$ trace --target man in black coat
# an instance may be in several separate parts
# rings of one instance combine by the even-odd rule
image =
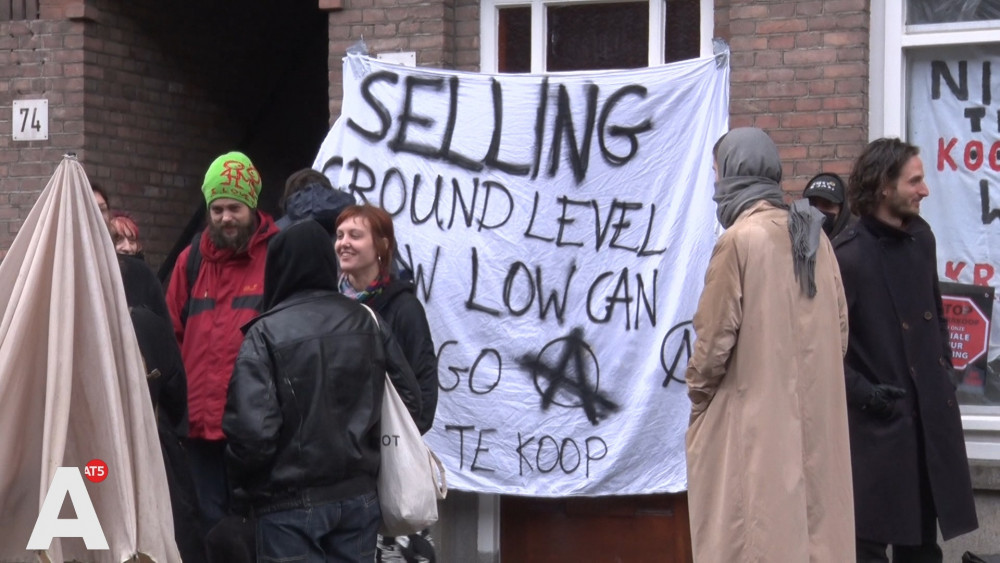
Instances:
[[[314,220],[298,222],[276,235],[269,245],[264,280],[264,313],[244,327],[245,336],[230,380],[222,426],[227,438],[226,463],[235,501],[249,506],[256,520],[257,560],[335,561],[350,562],[374,561],[377,533],[381,516],[375,488],[380,462],[380,418],[387,373],[414,419],[421,413],[420,391],[409,365],[385,324],[376,322],[370,311],[337,291],[337,262],[327,232]]]
[[[880,139],[869,144],[855,164],[848,183],[849,204],[862,218],[834,240],[849,309],[849,343],[845,367],[852,458],[858,562],[888,562],[885,549],[892,544],[894,562],[942,562],[942,552],[937,543],[937,523],[945,540],[978,528],[959,410],[951,375],[950,349],[937,278],[936,242],[929,226],[919,215],[920,200],[929,195],[918,148],[896,139]]]

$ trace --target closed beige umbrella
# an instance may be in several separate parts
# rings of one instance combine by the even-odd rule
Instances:
[[[65,156],[25,221],[0,267],[0,561],[42,561],[121,562],[135,559],[162,562],[181,561],[175,545],[167,483],[141,356],[131,323],[114,249],[83,168],[73,156]],[[50,483],[59,467],[83,468],[93,458],[107,463],[108,477],[99,483],[83,480],[110,549],[89,551],[81,538],[54,538],[46,552],[26,549]],[[74,512],[64,505],[61,516],[74,519]]]

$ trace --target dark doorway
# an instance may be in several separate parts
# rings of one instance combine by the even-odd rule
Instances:
[[[200,90],[219,113],[207,116],[203,125],[208,136],[221,138],[216,154],[206,155],[205,168],[216,155],[231,150],[246,152],[260,172],[263,180],[260,208],[275,213],[285,179],[294,171],[311,165],[329,126],[328,62],[329,58],[328,15],[319,9],[314,1],[232,3],[219,0],[187,0],[160,6],[160,10],[145,8],[155,40],[183,70],[188,87]]]
[[[258,207],[276,215],[285,180],[293,171],[310,166],[329,127],[329,21],[314,0],[274,1],[236,3],[220,0],[177,0],[168,4],[117,0],[93,0],[85,18],[85,49],[88,69],[84,107],[87,115],[86,156],[88,172],[111,188],[116,209],[131,212],[143,227],[147,260],[167,274],[177,253],[189,242],[205,207],[200,188],[206,170],[214,158],[233,149],[247,153],[264,180]]]

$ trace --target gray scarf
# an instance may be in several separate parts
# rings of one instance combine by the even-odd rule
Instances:
[[[801,289],[810,299],[816,295],[815,273],[816,254],[818,250],[820,235],[825,217],[822,212],[810,205],[808,200],[803,198],[798,200],[793,203],[789,212],[788,228],[791,239],[795,274]]]
[[[783,192],[778,183],[769,178],[750,176],[735,176],[737,177],[721,178],[716,184],[716,192],[713,198],[717,205],[717,218],[724,228],[730,228],[739,215],[757,201],[765,200],[780,208],[786,207],[783,198]]]
[[[724,135],[717,146],[716,159],[719,177],[713,198],[717,205],[717,217],[724,228],[729,228],[741,213],[758,201],[764,200],[779,208],[789,208],[784,202],[784,194],[780,187],[781,167],[777,149],[772,140],[762,130],[755,128],[737,128]],[[815,276],[815,262],[824,215],[809,205],[807,200],[798,200],[789,210],[788,225],[793,254],[794,273],[802,291],[810,298],[816,295]]]

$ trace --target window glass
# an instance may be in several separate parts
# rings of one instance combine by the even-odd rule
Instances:
[[[1000,308],[994,288],[1000,283],[1000,128],[1000,69],[993,64],[1000,59],[999,44],[941,45],[906,50],[907,140],[920,148],[930,196],[921,203],[921,216],[930,223],[937,241],[937,257],[952,360],[955,367],[959,402],[965,405],[1000,406]]]
[[[700,11],[699,3],[686,0],[666,0],[665,62],[675,62],[699,57]]]
[[[906,25],[963,22],[994,20],[1000,20],[1000,0],[907,0],[906,7]]]
[[[711,19],[703,21],[713,5],[710,0],[549,0],[481,0],[481,71],[519,73],[639,68],[690,59],[699,57],[708,46]]]
[[[498,71],[508,73],[525,73],[530,71],[531,57],[531,6],[507,7],[498,9]]]
[[[547,45],[547,70],[552,71],[591,70],[635,68],[648,66],[649,9],[647,2],[628,2],[626,3],[558,5],[547,5],[548,40]]]

